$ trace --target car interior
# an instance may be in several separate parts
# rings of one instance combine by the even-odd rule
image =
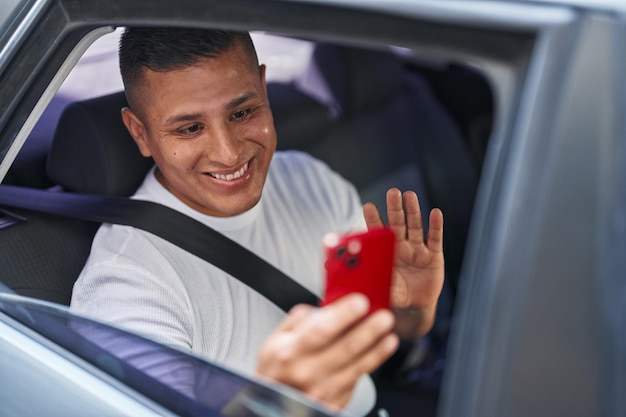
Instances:
[[[454,62],[436,63],[420,60],[405,51],[390,48],[370,49],[348,44],[334,44],[313,41],[309,61],[297,78],[289,80],[268,80],[268,94],[277,132],[279,149],[295,149],[305,151],[322,160],[356,186],[363,200],[384,208],[385,191],[391,187],[417,191],[424,216],[433,207],[441,207],[445,218],[444,250],[446,258],[446,282],[435,327],[428,336],[430,370],[405,374],[401,384],[414,384],[436,395],[438,385],[431,387],[434,362],[442,361],[462,269],[464,250],[483,159],[490,134],[493,107],[489,86],[478,69]],[[2,184],[57,191],[124,196],[133,194],[153,162],[141,156],[118,115],[127,104],[122,90],[85,99],[71,99],[60,94],[53,99],[5,178]],[[69,306],[72,287],[89,253],[91,241],[99,225],[95,223],[12,207],[0,208],[0,240],[6,249],[0,253],[0,273],[8,287],[21,294]]]

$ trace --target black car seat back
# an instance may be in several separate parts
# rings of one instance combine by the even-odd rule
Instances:
[[[84,193],[123,196],[131,196],[138,187],[153,163],[152,159],[143,157],[123,123],[121,117],[121,109],[128,106],[124,92],[119,92],[96,98],[77,102],[68,106],[62,114],[57,127],[47,161],[47,172],[53,182],[62,186],[65,190]]]
[[[402,109],[408,97],[403,94],[402,64],[388,53],[345,46],[337,46],[323,43],[316,46],[307,74],[291,87],[294,91],[304,91],[322,106],[326,116],[321,123],[299,131],[316,133],[303,136],[298,132],[282,131],[283,114],[279,111],[275,117],[279,141],[279,148],[303,150],[323,160],[355,185],[364,201],[372,201],[379,207],[384,207],[385,192],[391,185],[404,189],[413,189],[421,195],[423,205],[430,206],[421,174],[414,164],[415,149],[406,126],[408,119],[401,120],[402,115],[409,109]],[[301,113],[295,100],[288,106],[284,104],[287,100],[283,98],[280,107],[288,107],[293,118]],[[322,97],[319,91],[325,91],[327,97]],[[270,89],[270,103],[274,102]]]
[[[97,98],[72,103],[66,107],[59,119],[48,155],[47,175],[51,183],[58,184],[49,191],[54,193],[58,189],[82,193],[127,196],[132,194],[153,163],[150,159],[141,156],[121,120],[120,111],[126,104],[125,93],[121,92]],[[0,244],[4,250],[0,252],[0,280],[20,294],[69,305],[73,285],[89,254],[92,240],[99,225],[96,223],[27,210],[10,208],[7,215],[17,220],[13,225],[0,229]]]
[[[29,210],[11,208],[2,213],[7,218],[17,219],[15,224],[5,227],[0,227],[0,245],[4,248],[0,252],[0,281],[19,294],[61,304],[69,304],[73,285],[81,270],[89,254],[91,243],[99,225],[95,223],[57,216]]]

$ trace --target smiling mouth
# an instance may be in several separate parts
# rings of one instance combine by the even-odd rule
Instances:
[[[212,173],[210,172],[207,174],[216,179],[224,181],[232,181],[236,179],[241,178],[247,171],[249,167],[250,161],[248,161],[238,170],[232,173],[226,174],[216,173]]]

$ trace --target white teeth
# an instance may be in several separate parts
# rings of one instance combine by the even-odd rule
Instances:
[[[223,174],[217,174],[211,173],[210,175],[217,179],[225,181],[230,181],[241,177],[244,175],[248,168],[249,163],[246,163],[241,169],[234,173],[225,175]]]

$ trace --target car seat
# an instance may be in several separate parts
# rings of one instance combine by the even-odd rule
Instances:
[[[47,174],[49,181],[68,191],[96,194],[127,196],[132,194],[152,165],[152,161],[141,156],[121,121],[120,111],[126,104],[125,94],[121,92],[93,99],[75,102],[67,106],[60,117],[48,155]],[[4,250],[0,252],[0,280],[9,287],[20,294],[58,303],[69,305],[73,285],[89,254],[92,239],[99,225],[95,223],[26,210],[10,208],[8,212],[23,220],[5,228],[0,228],[0,244]]]
[[[118,196],[131,196],[138,187],[153,163],[152,159],[142,156],[123,123],[120,114],[122,108],[128,106],[124,93],[119,92],[104,96],[73,103],[66,108],[59,121],[47,161],[47,172],[50,179],[67,191]]]

